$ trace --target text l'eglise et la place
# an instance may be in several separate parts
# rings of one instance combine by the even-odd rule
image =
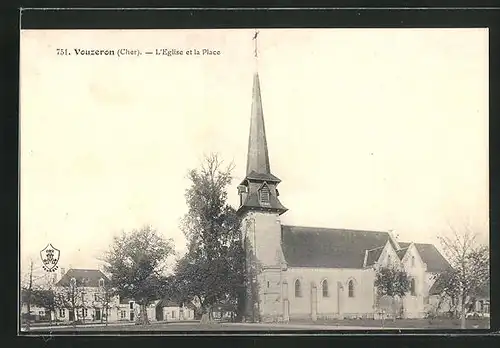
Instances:
[[[205,48],[201,49],[190,49],[186,50],[165,48],[157,48],[150,50],[142,51],[138,49],[129,49],[125,48],[113,49],[90,49],[76,48],[72,49],[62,48],[56,48],[56,54],[66,56],[74,55],[79,56],[118,56],[116,57],[125,56],[140,56],[144,54],[148,55],[165,56],[197,56],[216,56],[221,55],[220,50],[210,49]]]

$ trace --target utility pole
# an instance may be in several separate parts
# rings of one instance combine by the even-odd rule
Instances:
[[[30,261],[29,282],[27,292],[27,323],[26,328],[28,332],[30,330],[31,312],[31,300],[32,296],[33,278],[33,260],[30,260]]]

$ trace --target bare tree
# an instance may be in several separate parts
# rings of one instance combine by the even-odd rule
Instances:
[[[116,289],[112,288],[109,282],[104,282],[104,284],[99,287],[99,291],[95,293],[95,297],[92,304],[95,309],[101,309],[101,318],[100,316],[101,323],[105,322],[106,327],[108,324],[109,311],[116,295]]]
[[[439,239],[445,254],[452,267],[453,268],[441,275],[444,284],[443,291],[452,298],[458,298],[458,307],[460,311],[461,325],[462,330],[466,328],[466,306],[467,300],[474,296],[480,289],[488,284],[489,280],[489,247],[478,242],[478,235],[467,223],[463,228],[459,230],[450,226],[451,232],[448,236],[440,236]]]
[[[31,306],[33,298],[32,294],[33,292],[33,272],[34,264],[33,260],[29,260],[29,266],[28,279],[27,284],[21,286],[21,300],[20,298],[21,309],[24,301],[27,307],[26,326],[26,330],[28,331],[30,330],[31,314]]]
[[[38,296],[42,294],[41,291],[44,290],[44,283],[48,277],[48,273],[40,273],[42,268],[31,258],[29,260],[27,272],[21,277],[21,288],[19,301],[20,309],[20,313],[22,313],[23,304],[26,304],[27,309],[26,322],[26,330],[30,330],[32,306],[35,305],[45,308],[43,299]],[[20,316],[23,320],[23,315]]]
[[[63,308],[68,309],[70,313],[73,313],[73,318],[72,322],[74,326],[75,326],[79,319],[79,309],[84,310],[85,306],[85,302],[84,297],[85,293],[84,289],[84,285],[82,282],[72,278],[68,284],[63,284],[57,288],[55,295],[56,300],[58,308]]]

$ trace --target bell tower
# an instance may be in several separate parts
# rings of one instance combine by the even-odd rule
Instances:
[[[262,104],[260,80],[257,68],[254,73],[253,82],[250,128],[248,146],[246,176],[238,187],[240,202],[238,213],[242,220],[242,235],[247,253],[247,266],[253,270],[255,285],[252,296],[248,291],[248,296],[252,298],[253,308],[248,308],[246,312],[259,313],[259,317],[263,320],[282,314],[282,270],[284,262],[281,246],[281,225],[279,216],[287,211],[278,198],[279,194],[277,187],[281,180],[271,173]],[[255,45],[255,57],[257,61],[257,45]],[[258,31],[254,37],[256,43]]]

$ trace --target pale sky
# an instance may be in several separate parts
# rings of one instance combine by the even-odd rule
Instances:
[[[184,198],[187,171],[198,166],[204,153],[217,152],[227,163],[235,161],[234,181],[229,190],[232,206],[239,204],[236,187],[245,174],[254,68],[252,30],[190,30],[38,31],[21,32],[20,130],[21,180],[21,259],[39,258],[39,252],[50,242],[61,251],[60,267],[97,268],[97,259],[107,247],[115,233],[151,224],[174,242],[179,253],[186,247],[178,221],[187,210]],[[436,236],[447,231],[450,224],[459,228],[467,219],[487,240],[488,228],[488,29],[303,29],[289,30],[263,29],[259,35],[259,70],[272,174],[280,177],[280,200],[290,210],[282,216],[282,223],[309,226],[394,231],[402,241],[437,243]],[[76,56],[74,49],[137,49],[144,51],[159,48],[220,50],[220,56]],[[56,56],[56,48],[67,48],[72,56]]]

